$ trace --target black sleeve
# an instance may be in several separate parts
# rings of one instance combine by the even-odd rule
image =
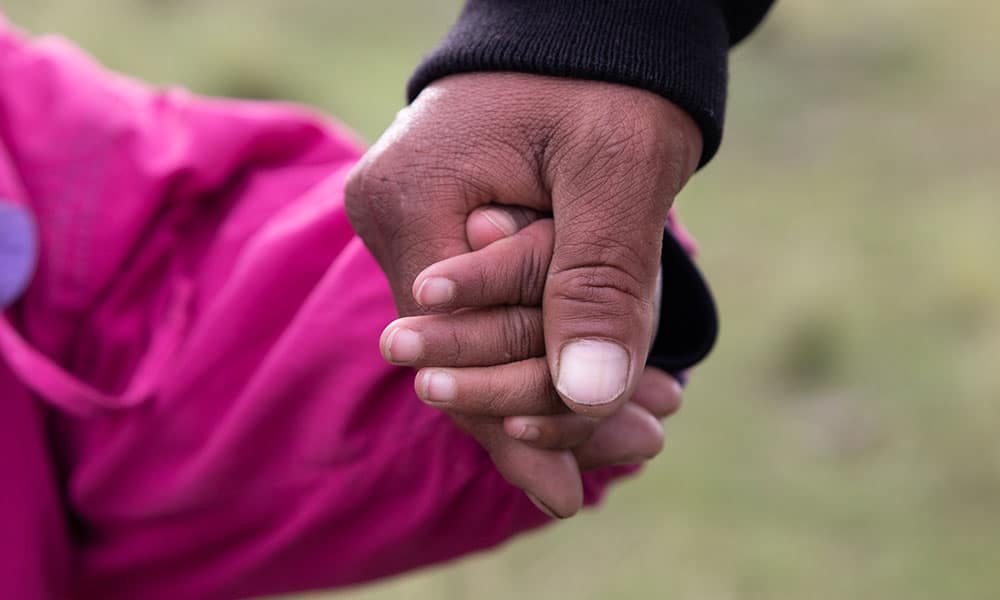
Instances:
[[[512,71],[615,82],[646,89],[665,97],[690,114],[702,131],[704,143],[701,165],[707,163],[716,152],[721,141],[726,97],[728,48],[749,34],[763,19],[773,0],[468,0],[463,11],[441,44],[422,62],[409,82],[407,93],[411,102],[425,86],[437,79],[456,73],[483,71]]]

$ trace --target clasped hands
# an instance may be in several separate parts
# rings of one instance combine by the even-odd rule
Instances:
[[[655,331],[657,282],[662,231],[672,200],[697,166],[702,144],[698,129],[683,111],[652,93],[612,84],[505,73],[454,75],[430,85],[397,119],[356,168],[347,186],[346,206],[353,225],[387,275],[401,319],[386,327],[380,343],[383,356],[392,363],[419,368],[414,384],[421,400],[446,412],[484,447],[500,472],[552,517],[571,517],[583,504],[581,470],[645,461],[661,451],[663,436],[660,422],[679,408],[681,388],[666,372],[643,366]]]

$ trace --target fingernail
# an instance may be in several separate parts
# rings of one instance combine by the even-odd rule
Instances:
[[[565,345],[559,355],[557,390],[572,402],[583,405],[600,405],[610,403],[621,395],[625,389],[629,365],[629,354],[620,344],[603,340],[576,340]]]
[[[522,441],[537,441],[541,436],[541,431],[536,425],[524,424],[517,432],[515,438]]]
[[[525,494],[532,503],[537,508],[542,512],[551,518],[555,519],[559,519],[558,515],[557,515],[534,495],[529,492],[525,492]]]
[[[424,373],[422,382],[424,392],[422,396],[425,401],[435,403],[449,403],[455,400],[457,393],[457,385],[454,377],[448,373],[440,370],[433,370]]]
[[[455,284],[451,280],[439,277],[432,277],[425,280],[419,287],[415,298],[418,303],[423,306],[435,306],[448,303],[455,296]]]
[[[506,212],[498,210],[487,210],[482,212],[483,217],[487,220],[505,235],[511,235],[517,232],[517,225],[511,216]]]
[[[420,356],[423,350],[422,337],[414,331],[404,328],[395,328],[389,335],[386,340],[383,354],[388,361],[399,363],[406,363],[414,361]]]

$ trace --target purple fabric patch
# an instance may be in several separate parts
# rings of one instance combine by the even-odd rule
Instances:
[[[24,291],[31,279],[36,262],[37,242],[36,231],[32,216],[26,209],[0,199],[0,310],[17,300]]]

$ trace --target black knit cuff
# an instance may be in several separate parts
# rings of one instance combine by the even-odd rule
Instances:
[[[710,289],[691,258],[667,229],[664,236],[661,264],[663,280],[663,288],[658,329],[646,363],[674,374],[679,374],[698,363],[708,355],[715,343],[718,332],[718,317]]]
[[[704,148],[700,164],[708,163],[719,147],[723,125],[726,93],[729,38],[726,19],[715,0],[591,0],[570,2],[563,0],[469,0],[459,18],[444,40],[421,64],[409,82],[407,91],[410,102],[432,81],[452,74],[481,71],[509,71],[607,81],[642,88],[663,96],[687,112],[702,130]]]

